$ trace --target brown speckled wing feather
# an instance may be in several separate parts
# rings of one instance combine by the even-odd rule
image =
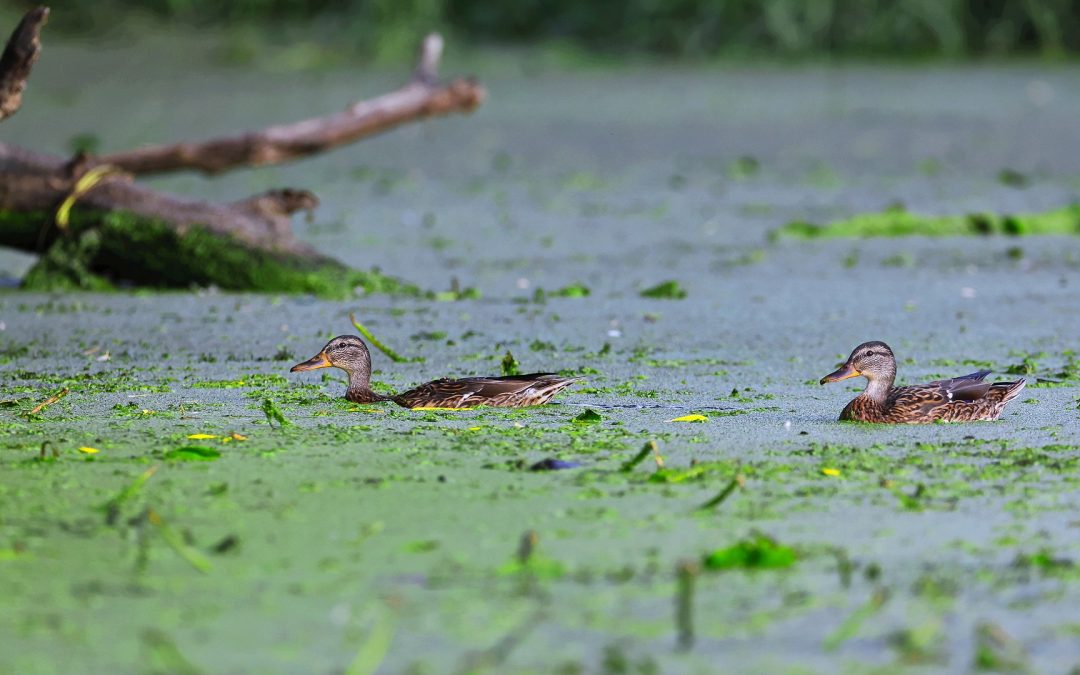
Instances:
[[[564,388],[576,382],[579,378],[566,378],[550,373],[535,373],[524,375],[497,377],[483,377],[456,379],[441,379],[424,384],[391,398],[398,404],[408,408],[426,407],[445,408],[470,408],[479,406],[522,407],[543,404]]]
[[[998,418],[1007,403],[1015,397],[1024,386],[1024,381],[990,383],[983,381],[990,371],[980,371],[966,376],[906,387],[894,388],[890,393],[883,410],[883,421],[906,423],[932,422],[937,420],[950,421],[993,420]]]

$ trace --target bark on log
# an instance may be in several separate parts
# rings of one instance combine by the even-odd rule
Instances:
[[[442,37],[431,33],[423,41],[417,67],[411,80],[400,89],[370,100],[356,102],[342,112],[211,140],[152,146],[103,156],[92,160],[91,164],[109,164],[135,175],[144,175],[190,169],[213,175],[236,167],[275,164],[300,158],[392,129],[404,123],[432,116],[471,111],[483,102],[485,91],[474,80],[462,78],[446,84],[438,84],[437,69],[442,50]]]
[[[40,39],[40,31],[48,19],[49,9],[44,6],[29,10],[13,32],[0,59],[0,121],[14,114],[21,106],[22,94],[31,70],[39,55],[41,46]]]
[[[82,155],[66,159],[0,143],[0,245],[42,254],[39,262],[23,282],[27,285],[97,287],[106,279],[157,286],[216,285],[225,289],[307,292],[347,297],[357,285],[369,290],[417,292],[415,288],[376,273],[352,270],[293,237],[290,217],[298,211],[311,211],[318,203],[313,193],[283,188],[222,205],[163,193],[134,183],[134,176],[189,169],[212,174],[238,167],[277,163],[321,152],[428,116],[470,111],[484,100],[484,88],[467,78],[440,85],[436,73],[443,40],[433,33],[423,41],[417,67],[410,81],[400,89],[371,100],[355,103],[345,111],[214,140],[147,147],[96,158]],[[49,13],[44,7],[29,11],[11,37],[0,64],[0,119],[18,110],[29,69],[40,50],[39,31]],[[57,220],[57,207],[76,198],[68,226]],[[85,177],[89,176],[101,179],[90,185]]]

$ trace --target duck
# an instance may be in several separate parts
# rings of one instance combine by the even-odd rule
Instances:
[[[540,373],[495,377],[473,377],[458,379],[445,378],[425,383],[402,393],[388,396],[374,392],[370,386],[371,356],[367,346],[361,338],[351,335],[343,335],[331,339],[315,357],[291,367],[290,372],[303,372],[329,367],[339,368],[348,374],[349,381],[345,396],[351,402],[366,404],[390,401],[408,409],[467,409],[481,406],[504,407],[526,407],[544,404],[562,390],[581,379],[562,377],[554,373]]]
[[[1027,383],[1024,379],[1008,382],[985,382],[986,377],[993,371],[983,370],[951,379],[895,388],[896,363],[893,351],[885,342],[871,340],[856,347],[842,366],[819,381],[822,385],[859,376],[866,378],[868,383],[864,391],[845,406],[840,415],[840,420],[876,423],[926,423],[939,422],[988,421],[998,419],[1007,404],[1021,392]]]

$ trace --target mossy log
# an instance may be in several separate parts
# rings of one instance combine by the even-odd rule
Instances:
[[[196,224],[181,233],[173,223],[130,212],[81,209],[73,214],[65,235],[54,239],[23,279],[24,288],[40,290],[108,290],[116,287],[117,283],[161,288],[216,287],[226,290],[253,290],[265,292],[310,293],[323,297],[345,299],[360,291],[413,295],[421,294],[419,288],[382,274],[377,269],[366,271],[350,268],[327,256],[277,252],[259,247],[239,245],[235,237]],[[51,212],[21,212],[0,210],[0,232],[24,244],[36,240],[55,215]]]
[[[162,193],[133,182],[138,175],[183,170],[215,173],[239,167],[278,163],[313,154],[429,116],[470,111],[483,101],[485,90],[469,78],[440,85],[436,71],[442,49],[442,38],[433,34],[424,39],[417,69],[404,87],[329,115],[210,140],[153,146],[101,157],[82,155],[66,159],[0,143],[0,245],[40,254],[40,259],[23,280],[25,287],[44,289],[69,288],[99,289],[121,284],[166,287],[215,286],[230,290],[313,293],[328,297],[349,297],[357,288],[370,292],[418,293],[416,288],[373,271],[358,271],[319,253],[293,236],[290,219],[298,211],[311,212],[319,202],[306,190],[278,189],[231,203],[217,204]],[[29,11],[11,37],[0,62],[0,120],[18,111],[27,76],[40,50],[39,33],[48,16],[47,7]]]

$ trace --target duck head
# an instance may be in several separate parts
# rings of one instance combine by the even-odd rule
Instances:
[[[310,359],[292,367],[290,372],[308,371],[328,367],[335,367],[345,371],[350,376],[350,382],[359,381],[366,382],[370,379],[371,367],[370,353],[366,345],[359,337],[348,335],[336,337],[329,341],[320,352]]]
[[[858,376],[864,377],[872,384],[883,384],[886,388],[892,386],[896,373],[896,365],[893,353],[889,346],[883,342],[877,341],[870,341],[859,345],[852,352],[846,361],[840,368],[821,379],[820,384],[835,382]]]

